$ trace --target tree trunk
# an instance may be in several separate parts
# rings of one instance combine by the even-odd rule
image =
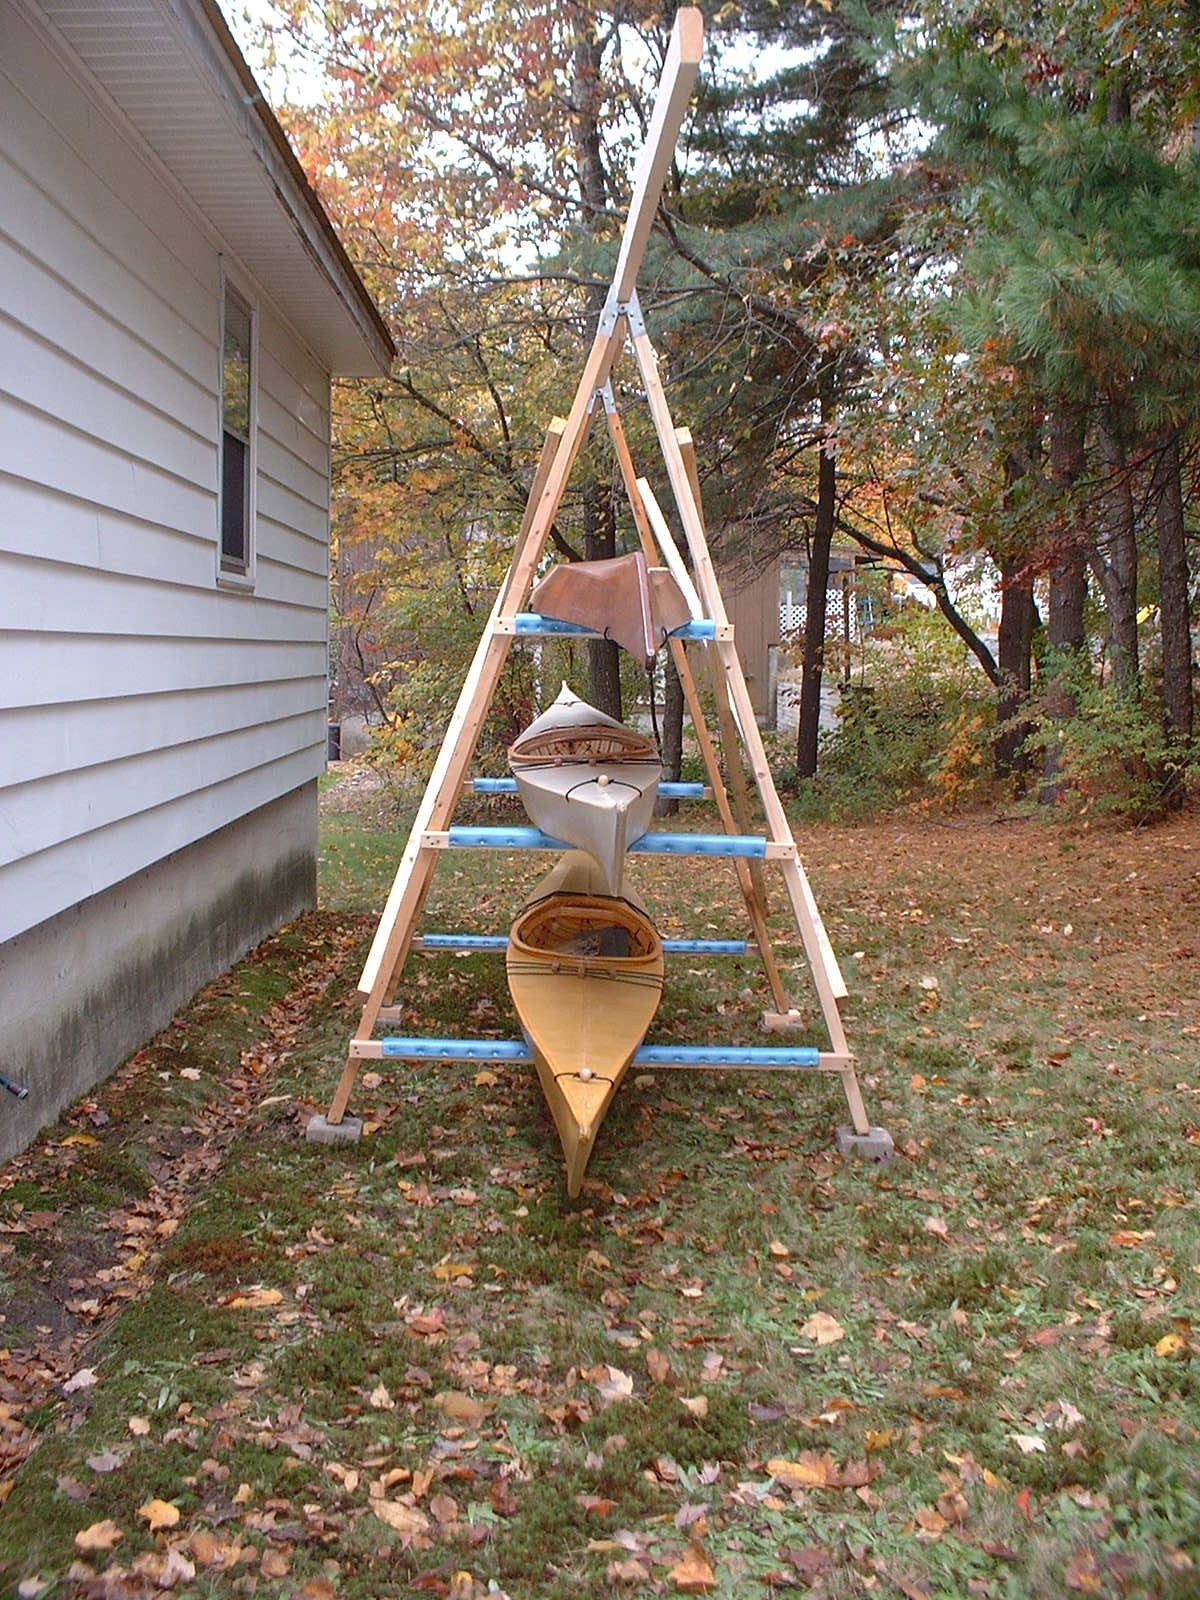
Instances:
[[[1185,748],[1193,738],[1194,710],[1191,656],[1189,588],[1179,445],[1177,436],[1171,436],[1159,449],[1152,481],[1157,530],[1162,661],[1164,733],[1170,745]]]
[[[836,515],[836,460],[827,442],[823,440],[818,459],[818,492],[815,522],[809,544],[805,625],[797,748],[797,770],[800,778],[814,778],[817,768],[819,720],[824,659],[830,553]],[[829,424],[829,378],[823,373],[821,381],[821,421],[824,430]]]
[[[589,561],[614,557],[616,553],[616,519],[611,485],[592,481],[583,488],[584,531],[584,558]],[[603,639],[588,640],[589,689],[588,700],[595,708],[620,721],[622,715],[619,649],[615,642]]]
[[[1001,611],[998,633],[1000,685],[997,703],[997,730],[994,751],[995,770],[998,777],[1017,777],[1029,766],[1023,750],[1030,724],[1020,715],[1027,704],[1031,686],[1031,661],[1036,611],[1032,576],[1024,571],[1027,562],[1018,555],[1002,565]]]
[[[1020,715],[1027,704],[1032,682],[1032,649],[1036,618],[1032,573],[1028,571],[1028,550],[1022,546],[996,559],[1001,572],[1001,612],[998,630],[997,728],[993,752],[996,777],[1016,778],[1028,770],[1029,762],[1023,748],[1031,725]],[[1005,460],[1005,506],[1014,525],[1018,521],[1014,492],[1015,485],[1030,472],[1039,452],[1036,437],[1028,451],[1014,451]]]
[[[1050,571],[1046,642],[1056,660],[1046,696],[1049,717],[1063,723],[1075,715],[1076,703],[1069,679],[1071,668],[1085,645],[1084,610],[1086,595],[1086,568],[1083,545],[1072,514],[1061,537],[1061,544]],[[1050,457],[1051,477],[1066,496],[1082,472],[1084,435],[1082,409],[1076,404],[1063,403],[1051,424]],[[1053,803],[1060,799],[1066,785],[1061,776],[1061,748],[1053,739],[1046,748],[1041,803]]]
[[[606,201],[606,183],[602,164],[599,125],[602,50],[589,5],[581,4],[572,7],[575,35],[572,60],[571,124],[577,179],[584,210],[584,227],[597,235]],[[589,560],[609,558],[616,555],[616,518],[611,485],[606,481],[587,482],[583,490],[584,536],[584,559]],[[622,713],[618,646],[610,641],[596,640],[588,642],[589,702],[598,709],[620,720]],[[590,311],[598,317],[607,293],[602,285],[592,284],[586,292]]]
[[[1135,507],[1124,442],[1111,415],[1102,416],[1098,428],[1100,451],[1109,478],[1105,490],[1105,525],[1103,538],[1097,552],[1097,568],[1107,607],[1109,657],[1114,683],[1123,693],[1136,694],[1139,676],[1137,624],[1137,552]]]

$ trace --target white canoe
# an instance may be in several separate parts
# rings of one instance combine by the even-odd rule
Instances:
[[[596,893],[597,870],[586,854],[570,851],[540,885],[512,926],[506,960],[509,986],[565,1156],[568,1195],[577,1196],[600,1127],[631,1061],[653,1018],[661,997],[664,964],[661,939],[643,907],[632,896],[615,897]]]
[[[619,895],[626,851],[649,828],[663,768],[652,740],[588,705],[564,684],[558,698],[510,747],[509,760],[525,810],[533,823],[548,835],[591,855],[604,875],[604,892]]]

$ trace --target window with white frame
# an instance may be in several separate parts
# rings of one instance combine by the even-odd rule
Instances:
[[[220,467],[220,573],[249,576],[252,556],[252,484],[253,466],[252,433],[254,422],[253,315],[249,305],[226,283],[222,303],[222,362]]]

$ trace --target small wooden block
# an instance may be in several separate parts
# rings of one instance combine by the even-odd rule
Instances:
[[[764,1011],[761,1020],[763,1029],[768,1032],[775,1033],[793,1031],[807,1025],[808,1020],[805,1014],[794,1008],[786,1012]]]

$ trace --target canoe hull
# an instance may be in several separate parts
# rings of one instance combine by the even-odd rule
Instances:
[[[603,893],[620,896],[626,850],[649,829],[663,767],[651,740],[582,702],[564,685],[558,699],[511,745],[509,760],[526,813],[543,832],[591,855],[604,873]]]
[[[660,1002],[663,977],[662,943],[644,910],[630,899],[595,894],[596,868],[587,856],[571,852],[544,882],[513,925],[506,960],[509,986],[564,1153],[568,1195],[577,1196],[600,1127]],[[608,954],[605,949],[629,950],[630,954]]]
[[[646,832],[652,821],[661,768],[657,763],[570,763],[556,767],[513,768],[522,804],[531,821],[545,833],[591,856],[603,873],[603,894],[620,895],[627,849]]]

